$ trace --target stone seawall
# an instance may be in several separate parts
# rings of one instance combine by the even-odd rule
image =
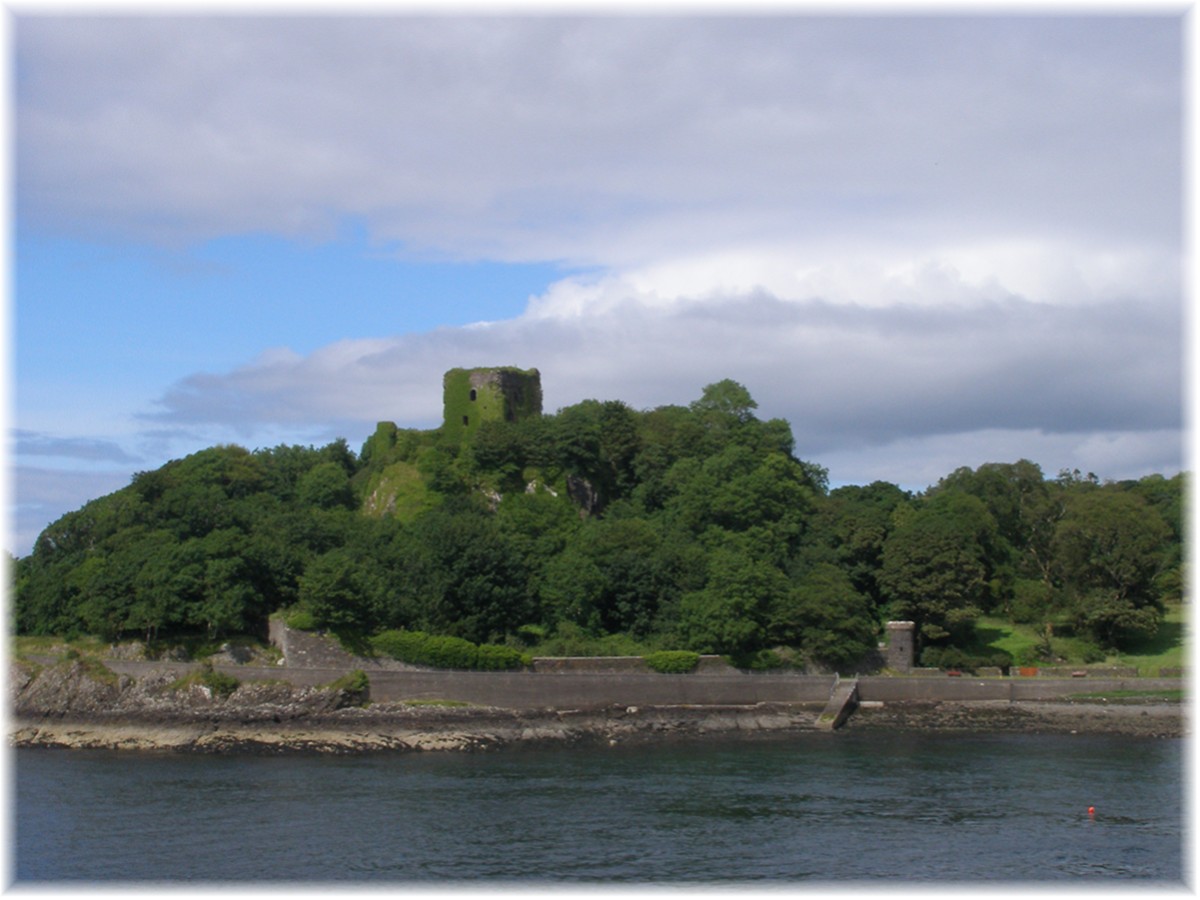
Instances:
[[[479,672],[409,668],[404,670],[367,669],[372,702],[426,701],[431,700],[458,701],[506,709],[567,708],[600,708],[609,706],[746,705],[769,702],[826,702],[837,678],[830,676],[749,674],[730,669],[727,674],[702,674],[671,675],[648,672],[574,672],[570,671]],[[280,682],[299,688],[315,688],[330,684],[347,673],[348,667],[318,668],[262,667],[218,663],[214,668],[243,682]],[[199,667],[195,664],[108,660],[105,665],[115,673],[139,679],[154,671],[170,671],[178,677]]]

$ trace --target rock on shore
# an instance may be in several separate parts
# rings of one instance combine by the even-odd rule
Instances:
[[[844,727],[849,730],[861,731],[903,728],[949,731],[1105,734],[1116,734],[1151,737],[1182,737],[1187,731],[1183,704],[1151,699],[1127,698],[1110,700],[998,701],[909,701],[864,705],[851,716]]]

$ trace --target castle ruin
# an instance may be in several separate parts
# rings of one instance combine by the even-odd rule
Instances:
[[[452,369],[445,373],[443,383],[443,433],[463,441],[469,439],[484,421],[514,421],[542,415],[542,392],[539,372],[536,368],[527,370],[511,367]]]

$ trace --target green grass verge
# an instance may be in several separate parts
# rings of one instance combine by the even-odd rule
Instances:
[[[14,658],[21,658],[33,655],[49,655],[58,656],[69,650],[74,650],[80,654],[98,655],[109,648],[109,644],[97,638],[84,636],[68,640],[60,636],[14,636],[11,645]]]
[[[412,699],[403,701],[404,705],[408,706],[427,707],[467,707],[473,705],[466,701],[451,700],[431,699]]]
[[[1156,699],[1168,702],[1182,702],[1184,698],[1184,689],[1166,689],[1164,690],[1122,690],[1087,692],[1068,695],[1068,699],[1075,699],[1079,700],[1096,699],[1116,700],[1125,699]]]
[[[100,659],[94,656],[81,654],[73,648],[69,648],[59,659],[57,666],[66,667],[79,664],[86,676],[93,680],[112,685],[118,684],[119,676],[105,665]]]

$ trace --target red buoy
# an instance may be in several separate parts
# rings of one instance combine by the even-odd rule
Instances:
[[[1089,806],[1088,809],[1088,813],[1089,817],[1094,817],[1095,811],[1095,810],[1094,806]]]

